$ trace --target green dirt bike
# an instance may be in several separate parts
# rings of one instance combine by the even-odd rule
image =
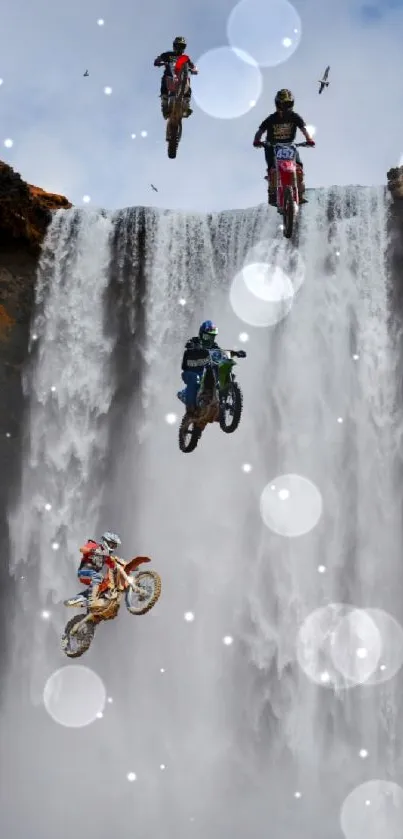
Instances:
[[[182,419],[179,430],[179,447],[182,452],[189,453],[195,449],[205,428],[208,423],[218,422],[222,431],[226,433],[232,433],[238,428],[241,418],[243,406],[243,398],[241,390],[236,380],[233,368],[236,364],[235,358],[246,358],[246,352],[242,351],[213,349],[209,351],[209,358],[202,374],[196,402],[196,411],[191,414],[187,410]],[[178,398],[185,404],[185,389],[177,394]]]

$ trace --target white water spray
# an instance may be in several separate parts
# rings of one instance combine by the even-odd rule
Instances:
[[[35,622],[37,656],[33,658],[33,672],[42,696],[43,667],[40,660],[45,651],[42,641],[47,630],[39,614],[48,606],[51,597],[56,604],[79,586],[75,579],[79,545],[95,531],[102,487],[95,479],[100,475],[107,439],[106,417],[113,393],[109,360],[113,343],[104,330],[104,295],[108,286],[109,240],[112,230],[111,222],[101,215],[73,210],[56,214],[48,232],[39,266],[35,312],[30,339],[31,367],[24,377],[24,390],[29,403],[26,452],[23,465],[21,497],[11,519],[12,569],[17,579],[25,576],[25,564],[31,566],[31,581],[35,580],[39,599],[36,605],[38,616]]]

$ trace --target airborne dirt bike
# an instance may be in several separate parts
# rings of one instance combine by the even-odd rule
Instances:
[[[267,174],[268,186],[276,189],[276,204],[278,213],[283,216],[283,234],[285,238],[292,238],[300,206],[300,198],[297,183],[297,170],[299,166],[297,162],[297,147],[313,147],[307,141],[298,143],[278,143],[273,145],[274,151],[275,167]],[[272,144],[262,143],[263,148]]]
[[[168,157],[175,160],[178,147],[182,134],[182,124],[184,104],[184,97],[189,88],[189,72],[197,75],[197,68],[190,70],[189,65],[189,56],[183,55],[177,59],[175,65],[171,65],[171,76],[166,76],[166,83],[168,95],[168,116],[166,126],[166,139],[168,146]]]
[[[182,419],[179,431],[179,447],[182,452],[189,453],[195,449],[206,425],[218,421],[221,429],[226,433],[233,433],[238,427],[241,417],[243,405],[243,399],[241,389],[236,381],[233,369],[236,364],[235,358],[246,358],[246,351],[220,350],[209,350],[209,358],[202,374],[196,402],[196,412],[190,416],[187,410]],[[185,402],[185,391],[181,391],[177,394],[180,401]]]
[[[152,570],[134,572],[140,564],[152,561],[147,557],[135,557],[127,562],[117,557],[111,557],[115,562],[114,568],[109,570],[99,588],[97,600],[99,604],[90,609],[84,593],[63,602],[65,606],[85,608],[86,616],[76,615],[70,619],[66,625],[61,642],[62,651],[70,658],[78,658],[89,649],[94,636],[96,627],[102,622],[113,619],[117,616],[124,596],[127,610],[134,615],[142,615],[148,612],[155,604],[161,595],[161,580],[159,574]]]

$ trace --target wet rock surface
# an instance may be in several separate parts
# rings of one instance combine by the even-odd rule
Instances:
[[[0,161],[0,477],[0,551],[2,558],[0,566],[0,585],[2,594],[7,596],[7,605],[11,605],[13,589],[8,571],[9,548],[7,526],[7,514],[18,491],[22,445],[22,421],[24,403],[22,389],[22,371],[27,352],[31,314],[33,310],[36,268],[41,246],[53,211],[71,207],[70,202],[63,196],[50,194],[37,187],[29,185],[9,166]],[[4,658],[9,627],[6,620],[6,609],[0,609],[0,659]]]

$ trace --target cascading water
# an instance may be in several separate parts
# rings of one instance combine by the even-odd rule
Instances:
[[[394,469],[394,355],[388,336],[384,257],[386,212],[382,190],[319,192],[304,210],[297,252],[282,238],[276,215],[262,208],[210,217],[131,210],[110,219],[76,214],[56,218],[43,254],[36,331],[42,337],[31,380],[30,447],[24,466],[21,503],[13,518],[15,572],[22,557],[38,559],[41,598],[63,599],[75,582],[71,564],[79,543],[100,525],[122,531],[124,555],[149,554],[164,583],[161,600],[148,616],[136,619],[121,613],[116,623],[100,627],[90,653],[79,662],[100,674],[112,702],[103,706],[103,718],[78,731],[39,717],[26,705],[18,755],[8,756],[8,771],[29,777],[29,797],[20,791],[21,816],[11,809],[12,787],[0,785],[0,803],[9,832],[17,839],[31,832],[63,839],[84,826],[88,837],[149,837],[255,839],[269,833],[279,839],[338,839],[342,800],[367,778],[399,781],[398,736],[393,726],[396,678],[380,686],[350,687],[361,680],[365,664],[350,659],[352,631],[337,645],[343,678],[331,671],[325,685],[320,651],[312,652],[309,679],[296,659],[307,669],[305,636],[297,633],[314,610],[335,602],[384,609],[401,620],[400,535]],[[177,444],[181,355],[185,341],[208,316],[217,322],[223,347],[245,346],[249,356],[237,364],[237,378],[244,393],[244,416],[234,437],[208,426],[194,454],[182,455]],[[96,703],[87,682],[77,681],[74,695],[56,702],[90,708]],[[38,683],[67,661],[51,651],[46,675],[40,669]],[[26,617],[32,632],[46,638],[42,622],[31,610]],[[50,284],[45,268],[52,243],[56,269]],[[258,507],[262,491],[271,481],[275,489],[264,494],[261,512],[273,529],[264,526]],[[58,632],[66,615],[59,605],[52,620]],[[278,283],[266,283],[261,269],[267,262]],[[77,230],[76,250],[66,250],[72,226]],[[102,459],[109,449],[101,481],[93,462]],[[63,428],[53,399],[67,410]],[[106,293],[110,242],[112,288]],[[5,713],[11,730],[15,717],[11,705]],[[244,265],[242,288],[232,280]],[[93,358],[91,390],[83,395]],[[61,545],[56,555],[48,548],[54,540]],[[45,648],[57,650],[54,633]],[[364,748],[369,752],[366,764],[357,754]],[[52,801],[44,800],[46,785],[50,785]]]
[[[19,580],[25,603],[34,622],[36,638],[34,648],[28,651],[35,683],[42,699],[44,678],[51,662],[59,659],[57,648],[52,653],[45,643],[46,626],[40,618],[41,610],[51,610],[51,601],[59,603],[74,583],[77,543],[95,527],[99,504],[96,482],[100,475],[107,442],[107,426],[105,422],[112,396],[111,374],[108,364],[113,342],[104,335],[103,297],[108,285],[109,243],[112,227],[110,220],[96,213],[83,214],[76,210],[56,215],[45,242],[39,267],[35,311],[30,342],[31,363],[24,379],[24,391],[29,404],[28,435],[20,500],[11,520],[11,537],[13,548],[13,572]]]

